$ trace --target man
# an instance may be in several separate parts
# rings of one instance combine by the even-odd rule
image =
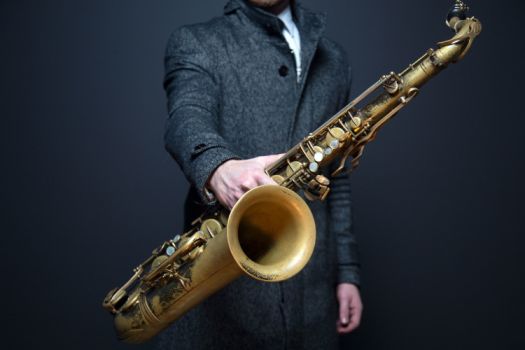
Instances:
[[[182,27],[173,33],[167,46],[165,87],[167,92],[169,114],[165,138],[167,148],[192,184],[185,208],[186,224],[195,219],[214,199],[230,209],[248,189],[273,182],[264,172],[264,168],[322,123],[349,101],[350,74],[346,55],[338,45],[323,37],[325,17],[308,11],[292,0],[230,0],[222,16],[205,23]],[[161,336],[161,349],[334,349],[338,347],[338,333],[348,333],[359,325],[362,307],[359,292],[359,266],[357,258],[357,245],[351,231],[350,192],[348,175],[332,179],[332,192],[326,203],[314,202],[310,204],[317,225],[317,241],[313,256],[303,271],[288,281],[277,283],[265,283],[242,277],[208,299],[177,322]]]

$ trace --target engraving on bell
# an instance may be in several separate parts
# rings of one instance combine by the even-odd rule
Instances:
[[[309,170],[314,173],[318,171],[319,167],[318,163],[316,162],[311,162],[309,165]]]

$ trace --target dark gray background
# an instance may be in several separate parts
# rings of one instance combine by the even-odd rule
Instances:
[[[222,13],[223,1],[136,1],[50,1],[0,1],[0,102],[2,155],[2,271],[4,348],[109,349],[149,349],[151,345],[133,347],[116,342],[109,315],[99,305],[108,290],[127,279],[131,271],[157,244],[181,230],[182,202],[188,185],[162,146],[165,100],[162,88],[164,46],[171,31],[180,25],[201,21]],[[364,319],[359,331],[343,340],[346,349],[525,349],[525,310],[524,197],[523,80],[523,1],[469,1],[474,13],[486,28],[465,60],[431,81],[413,103],[379,133],[377,140],[368,146],[361,166],[353,176],[356,231],[360,240],[363,269]],[[328,13],[327,35],[347,48],[354,68],[354,97],[387,71],[399,71],[436,42],[452,35],[444,25],[445,14],[453,1],[387,0],[364,1],[304,0],[305,5]]]

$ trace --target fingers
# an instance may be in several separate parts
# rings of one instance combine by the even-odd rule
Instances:
[[[235,204],[242,195],[240,192],[236,193],[227,193],[225,196],[221,191],[221,195],[217,195],[217,200],[225,207],[229,210],[231,210]]]
[[[254,174],[251,176],[247,177],[241,182],[239,187],[242,191],[242,194],[258,186],[260,181],[259,179],[259,175]]]
[[[285,153],[280,153],[282,154],[271,155],[259,157],[259,159],[261,162],[263,166],[263,168],[265,168],[271,165],[279,160],[284,154]]]
[[[225,183],[220,186],[216,194],[218,201],[226,207],[231,210],[236,203],[244,194],[252,189],[262,185],[270,184],[275,185],[277,184],[274,181],[264,173],[253,173],[249,176],[246,176],[241,182],[237,184],[233,183]]]
[[[264,185],[276,185],[276,182],[274,181],[268,176],[264,173],[256,177],[256,180],[259,186]]]
[[[277,185],[265,172],[265,168],[274,163],[283,155],[281,154],[276,155],[265,156],[244,160],[231,160],[224,163],[217,168],[211,176],[209,183],[210,188],[222,205],[231,210],[235,204],[243,195],[243,194],[256,187],[269,184]]]
[[[339,318],[337,322],[337,332],[341,334],[349,333],[356,329],[360,325],[363,307],[358,289],[354,285],[346,284],[341,284],[338,288],[339,314]]]
[[[350,308],[348,311],[349,316],[347,324],[346,322],[345,324],[340,316],[340,318],[337,322],[337,332],[341,334],[344,334],[349,333],[353,331],[359,327],[361,318],[362,310],[357,308]]]
[[[356,307],[357,308],[351,308],[350,311],[351,317],[347,329],[348,332],[352,332],[354,330],[359,327],[360,323],[362,310],[361,309]]]
[[[339,303],[339,310],[338,331],[346,329],[350,323],[350,309],[349,300],[346,298],[341,298],[340,302]]]
[[[276,185],[276,182],[264,172],[265,169],[273,164],[279,160],[284,154],[285,153],[283,153],[279,154],[266,156],[263,156],[258,158],[262,166],[262,171],[256,178],[258,185]]]

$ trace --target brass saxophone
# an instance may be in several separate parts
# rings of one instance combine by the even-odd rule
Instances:
[[[351,159],[351,170],[357,166],[366,144],[374,139],[378,130],[391,119],[418,94],[420,87],[448,65],[462,59],[481,30],[481,23],[473,17],[467,18],[468,6],[457,0],[448,15],[446,24],[456,32],[451,39],[438,43],[436,49],[431,49],[399,74],[392,72],[383,76],[353,101],[287,152],[283,157],[265,171],[279,186],[261,186],[246,193],[230,212],[219,206],[212,207],[194,221],[188,231],[165,242],[153,251],[150,257],[134,269],[134,274],[124,285],[109,292],[102,305],[113,314],[118,337],[126,342],[137,343],[145,341],[154,336],[193,307],[243,273],[258,280],[269,282],[283,281],[299,272],[309,260],[315,244],[315,222],[307,205],[296,192],[302,191],[308,200],[325,199],[329,192],[329,179],[320,173],[332,162],[339,160],[338,168],[330,175],[334,176],[345,169],[346,160]]]

